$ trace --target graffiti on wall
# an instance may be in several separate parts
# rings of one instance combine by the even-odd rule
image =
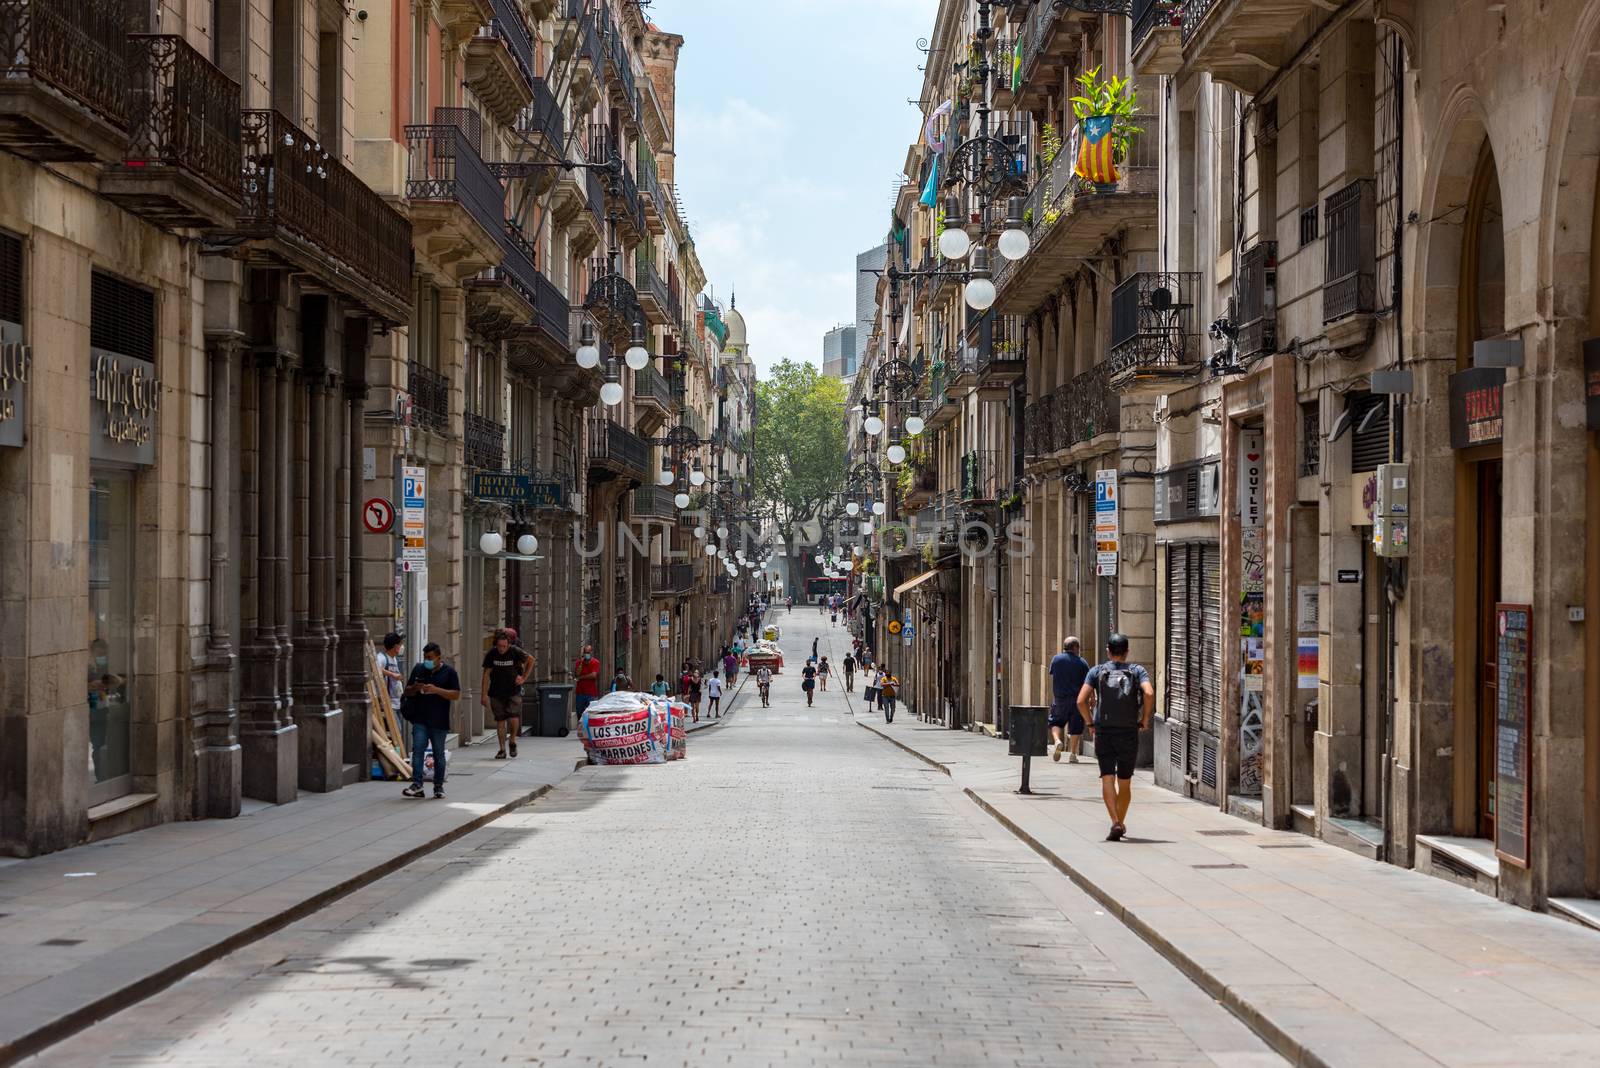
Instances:
[[[1240,726],[1239,730],[1240,762],[1238,789],[1243,796],[1258,796],[1262,790],[1264,750],[1264,687],[1265,532],[1264,527],[1244,527],[1241,532],[1241,560],[1242,564],[1239,627],[1241,645]]]

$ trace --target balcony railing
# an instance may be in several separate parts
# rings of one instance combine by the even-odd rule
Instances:
[[[1029,403],[1024,410],[1024,454],[1031,457],[1047,456],[1055,451],[1055,414],[1056,406],[1052,396],[1046,395]]]
[[[1375,182],[1371,179],[1360,179],[1329,196],[1324,207],[1326,222],[1325,251],[1325,278],[1323,290],[1323,322],[1331,322],[1353,314],[1371,312],[1375,307]]]
[[[131,39],[138,56],[135,66],[131,138],[124,162],[129,168],[174,167],[190,170],[226,196],[238,201],[243,192],[240,87],[177,35],[134,34]]]
[[[1194,302],[1200,283],[1199,273],[1137,272],[1115,288],[1112,298],[1110,346],[1111,377],[1119,389],[1142,377],[1175,377],[1190,373],[1199,366],[1200,352],[1194,326]]]
[[[408,363],[408,392],[412,399],[412,418],[416,425],[439,432],[447,430],[449,418],[449,387],[447,379],[440,373],[414,360]]]
[[[1085,14],[1128,15],[1130,9],[1128,0],[1072,0],[1070,8],[1064,4],[1042,3],[1037,5],[1024,30],[1023,53],[1021,63],[1021,74],[1024,82],[1031,78],[1035,61],[1045,45],[1055,33],[1059,22],[1070,17],[1080,18]]]
[[[1186,47],[1191,40],[1219,0],[1186,0],[1182,14],[1181,40]]]
[[[410,223],[353,173],[279,112],[268,110],[248,110],[242,113],[243,170],[241,223],[245,230],[266,237],[277,227],[315,247],[322,256],[334,260],[333,269],[365,279],[389,297],[409,309],[412,283],[412,235]]]
[[[640,486],[633,491],[632,514],[634,518],[649,518],[676,519],[678,512],[673,502],[674,493],[672,489],[658,486]]]
[[[128,34],[129,5],[123,0],[0,0],[0,89],[7,97],[27,82],[43,86],[85,108],[117,130],[127,131],[132,117],[128,75],[135,58],[135,48]],[[15,139],[10,136],[12,117],[0,116],[6,144],[27,144],[27,154],[50,159],[87,158],[85,153],[67,148],[47,131],[33,130],[31,134]],[[16,123],[18,133],[38,124],[20,118]]]
[[[1277,242],[1273,241],[1260,241],[1242,254],[1238,285],[1238,329],[1237,340],[1239,356],[1246,359],[1275,352],[1277,335],[1276,290]]]
[[[502,470],[504,459],[505,427],[489,419],[467,411],[463,416],[464,452],[464,461],[467,467],[490,471]]]
[[[588,429],[588,447],[591,466],[600,466],[635,477],[642,482],[649,475],[649,448],[640,437],[618,423],[602,417],[590,418]]]
[[[648,365],[632,373],[635,401],[655,404],[665,411],[671,411],[675,405],[673,391],[667,380],[655,367]]]
[[[972,450],[961,456],[961,483],[959,491],[959,500],[964,503],[979,503],[997,500],[997,478],[996,455],[993,450]]]
[[[501,262],[498,266],[490,268],[490,275],[506,283],[531,305],[536,301],[540,276],[535,263],[536,251],[511,221],[505,221],[497,233],[501,251]]]
[[[406,125],[405,130],[410,159],[406,189],[406,196],[413,201],[442,201],[459,203],[486,232],[497,235],[503,230],[504,188],[482,158],[470,124],[443,120],[434,124]],[[450,119],[443,113],[465,110],[439,108],[435,118]]]
[[[652,261],[639,256],[636,260],[636,290],[640,298],[647,298],[653,302],[659,315],[668,321],[667,312],[669,301],[668,290],[666,282]]]
[[[505,42],[524,78],[532,85],[534,79],[534,49],[528,26],[519,5],[518,0],[491,0],[494,16],[492,24],[495,33]]]
[[[1057,448],[1068,448],[1120,429],[1120,397],[1110,386],[1110,364],[1103,363],[1077,376],[1056,392],[1055,440]]]
[[[674,595],[690,592],[694,587],[694,565],[691,563],[656,564],[652,568],[652,592],[658,595]]]
[[[530,137],[543,137],[552,151],[563,151],[565,142],[565,118],[559,103],[545,78],[536,76],[533,80],[534,99],[531,106],[525,114],[523,125],[523,133]]]

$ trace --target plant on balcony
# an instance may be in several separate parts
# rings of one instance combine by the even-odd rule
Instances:
[[[925,568],[930,570],[936,565],[937,559],[936,543],[930,539],[922,545],[921,552],[921,559]]]
[[[1018,492],[1014,491],[1003,498],[999,502],[999,506],[1002,511],[1010,511],[1020,507],[1022,503],[1022,495]]]
[[[1075,79],[1083,94],[1070,98],[1074,113],[1079,122],[1079,145],[1075,168],[1076,175],[1092,184],[1102,192],[1118,182],[1117,165],[1127,158],[1131,137],[1144,132],[1132,122],[1138,103],[1137,92],[1130,79],[1113,76],[1107,80],[1101,77],[1097,66]]]
[[[1040,143],[1040,153],[1041,171],[1052,163],[1063,147],[1062,139],[1055,127],[1049,123],[1045,123],[1042,128]]]

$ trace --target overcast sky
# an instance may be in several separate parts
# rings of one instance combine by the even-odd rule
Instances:
[[[854,256],[883,241],[907,147],[919,134],[919,112],[906,100],[920,94],[922,56],[915,43],[930,33],[937,0],[653,0],[646,13],[661,28],[685,37],[677,81],[677,185],[703,265],[719,300],[736,290],[753,354],[762,371],[784,357],[820,363],[823,333],[854,316]]]

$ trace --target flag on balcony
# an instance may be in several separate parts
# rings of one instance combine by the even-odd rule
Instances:
[[[935,155],[932,160],[928,179],[919,202],[924,206],[931,208],[936,204],[939,172],[939,156]]]
[[[1093,183],[1108,184],[1118,182],[1118,174],[1114,159],[1113,116],[1105,115],[1085,118],[1080,123],[1075,172],[1077,176]]]
[[[1020,92],[1022,77],[1022,42],[1019,38],[1013,50],[1011,73],[1011,88],[1013,93]]]

